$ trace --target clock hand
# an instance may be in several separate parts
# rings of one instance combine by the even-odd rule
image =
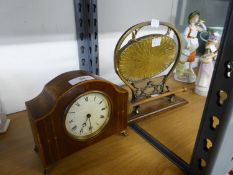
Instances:
[[[93,129],[91,122],[90,117],[91,119],[91,114],[87,114],[87,117],[89,121],[90,127],[89,126],[89,130],[92,134],[92,127]]]
[[[87,125],[88,117],[86,117],[86,119],[84,123],[83,122],[82,126],[80,130],[80,134],[84,133],[83,132],[84,127]]]
[[[92,134],[92,127],[93,129],[91,122],[90,118],[89,117],[90,128],[89,126],[89,130]]]

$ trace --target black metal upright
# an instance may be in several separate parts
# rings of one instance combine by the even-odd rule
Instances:
[[[79,57],[80,69],[88,71],[92,73],[99,74],[99,59],[98,38],[98,24],[97,19],[98,21],[97,14],[97,0],[74,0],[75,16],[76,25],[76,29],[78,45]]]
[[[227,126],[231,124],[229,119],[232,117],[233,97],[233,32],[233,3],[232,0],[229,4],[228,14],[227,16],[222,39],[222,43],[216,64],[215,69],[210,87],[212,87],[209,92],[200,126],[194,149],[190,166],[190,175],[212,175],[213,173],[214,163],[218,155],[222,140],[221,138],[224,136]]]

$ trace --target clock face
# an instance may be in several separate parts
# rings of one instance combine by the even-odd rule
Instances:
[[[100,133],[104,126],[108,123],[111,111],[111,107],[110,102],[107,96],[100,92],[95,92],[93,91],[79,97],[73,103],[69,108],[65,119],[65,127],[68,133],[73,137],[77,139],[84,140],[93,137],[99,133]]]

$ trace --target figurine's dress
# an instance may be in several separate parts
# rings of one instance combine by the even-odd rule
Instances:
[[[193,27],[193,25],[189,25],[188,28],[187,26],[184,32],[184,36],[187,37],[187,41],[186,45],[190,47],[186,47],[188,50],[190,55],[188,57],[186,61],[189,62],[194,62],[196,57],[196,51],[199,46],[199,44],[197,36],[198,32],[198,28],[194,25]]]
[[[200,95],[203,96],[207,96],[207,94],[209,90],[210,83],[211,81],[214,68],[214,65],[212,59],[212,55],[210,55],[214,53],[209,53],[211,54],[206,54],[201,57],[201,62],[197,79],[196,83],[195,92]]]
[[[199,44],[197,36],[200,29],[199,30],[198,26],[192,25],[190,25],[186,27],[184,33],[185,40],[186,40],[184,49],[182,50],[182,54],[180,60],[180,64],[179,62],[176,68],[176,72],[174,78],[178,81],[191,83],[196,81],[196,76],[191,67],[187,68],[188,67],[186,64],[186,63],[190,63],[190,64],[195,61],[196,55],[196,51],[199,46]]]

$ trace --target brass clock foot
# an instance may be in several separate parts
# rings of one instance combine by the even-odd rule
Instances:
[[[127,130],[125,130],[120,133],[124,136],[128,136],[128,134]]]
[[[138,114],[140,114],[140,106],[137,106],[135,107],[133,112],[137,115]]]
[[[34,149],[34,150],[37,154],[38,152],[38,148],[35,144]]]
[[[49,175],[49,169],[47,168],[45,168],[43,174],[44,175]]]
[[[174,94],[170,96],[169,97],[169,101],[173,103],[174,101],[175,103],[175,95]]]

